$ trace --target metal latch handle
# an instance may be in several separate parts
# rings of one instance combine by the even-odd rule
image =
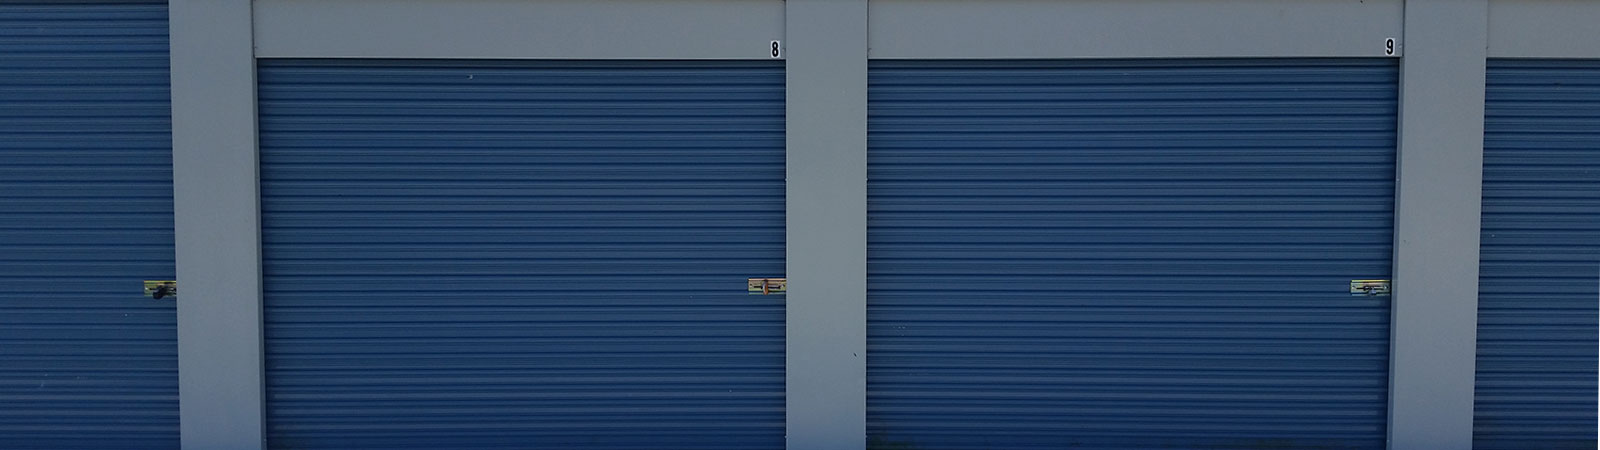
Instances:
[[[1370,297],[1383,296],[1389,296],[1391,291],[1390,280],[1368,279],[1370,280],[1352,280],[1350,284],[1350,292],[1352,296],[1366,296]]]
[[[748,278],[747,289],[750,294],[769,295],[775,293],[786,293],[786,278]]]
[[[177,282],[174,280],[145,280],[143,293],[144,291],[145,296],[155,299],[162,299],[168,297],[175,297],[177,294]]]

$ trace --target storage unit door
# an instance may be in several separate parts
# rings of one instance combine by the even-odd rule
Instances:
[[[1385,279],[1390,275],[1396,140],[1397,67],[1393,60],[1134,60],[1130,61],[875,61],[870,65],[868,288],[868,430],[871,441],[886,448],[949,449],[996,448],[1384,448],[1390,297],[1350,294],[1352,279]]]
[[[1600,311],[1600,61],[1491,60],[1487,77],[1477,371],[1475,404],[1474,447],[1481,449],[1538,449],[1595,448],[1597,425],[1597,315]]]
[[[0,2],[0,284],[0,440],[0,449],[96,449],[177,448],[179,436],[175,299],[144,297],[144,280],[173,280],[174,258],[167,18],[165,2]]]
[[[746,279],[784,275],[784,74],[781,62],[477,62],[262,60],[259,71],[268,435],[271,448],[525,448],[754,449],[784,446],[784,296],[747,294]]]

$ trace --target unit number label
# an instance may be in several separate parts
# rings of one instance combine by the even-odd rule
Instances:
[[[782,58],[781,42],[777,40],[770,41],[769,54],[771,58]]]
[[[1396,40],[1393,38],[1387,38],[1385,41],[1384,55],[1388,56],[1392,56],[1396,55]]]

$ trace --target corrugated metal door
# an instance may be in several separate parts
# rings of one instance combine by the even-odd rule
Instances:
[[[1487,83],[1476,404],[1474,433],[1476,449],[1522,449],[1595,448],[1597,425],[1597,315],[1600,311],[1600,61],[1490,60]]]
[[[0,281],[6,286],[0,290],[0,448],[177,448],[178,437],[176,317],[174,300],[144,298],[141,281],[173,279],[174,271],[167,18],[165,2],[49,2],[0,2]]]
[[[1387,278],[1390,272],[1396,139],[1397,66],[1390,60],[1171,60],[1163,61],[873,61],[869,77],[868,430],[873,444],[885,448],[1380,448],[1384,447],[1390,298],[1350,296],[1351,279]]]
[[[747,295],[745,278],[782,276],[784,267],[784,75],[781,62],[471,62],[263,60],[259,71],[269,444],[274,448],[717,448],[782,448],[784,432],[784,296]]]

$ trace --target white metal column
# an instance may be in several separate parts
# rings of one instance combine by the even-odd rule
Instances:
[[[787,403],[787,444],[790,449],[861,449],[865,444],[866,250],[866,150],[867,0],[789,0],[786,5],[787,123]]]
[[[1472,434],[1482,168],[1488,0],[1408,0],[1405,9],[1404,55],[1401,65],[1401,82],[1391,352],[1389,442],[1391,449],[1471,449]]]
[[[192,449],[260,449],[263,445],[263,371],[255,80],[250,0],[171,0],[170,9],[173,139],[177,272],[180,288],[178,314],[180,413],[181,447]]]

